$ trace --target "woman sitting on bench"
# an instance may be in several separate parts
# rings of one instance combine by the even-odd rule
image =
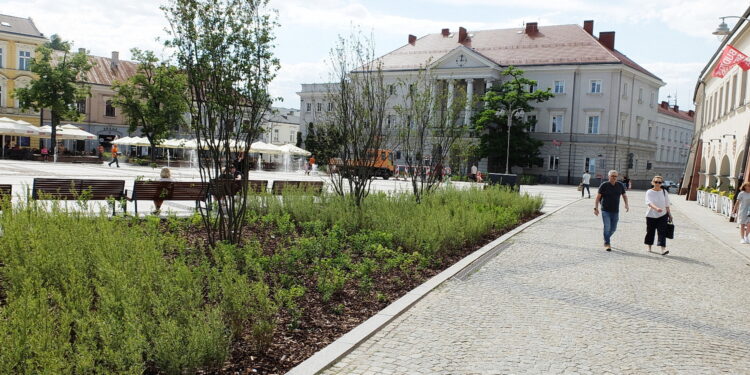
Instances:
[[[157,181],[164,182],[173,182],[173,179],[171,177],[171,172],[168,168],[164,167],[163,169],[162,167],[160,174],[160,179]],[[158,200],[154,200],[155,209],[154,213],[159,214],[160,212],[160,208],[164,200],[162,199],[156,199]]]

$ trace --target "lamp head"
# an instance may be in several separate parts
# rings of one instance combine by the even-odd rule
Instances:
[[[717,28],[712,34],[718,36],[725,36],[729,34],[730,30],[725,22],[725,17],[720,17],[721,21],[720,25]]]

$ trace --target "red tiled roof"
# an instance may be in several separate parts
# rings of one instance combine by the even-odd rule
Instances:
[[[690,116],[688,111],[683,111],[681,110],[675,111],[673,107],[664,108],[661,104],[657,107],[658,113],[670,116],[684,120],[694,122],[694,116]]]
[[[523,28],[469,31],[470,38],[462,44],[501,66],[548,65],[605,63],[612,64],[624,64],[654,78],[660,79],[618,51],[606,48],[594,37],[577,25],[558,25],[554,26],[540,26],[537,33],[532,36],[526,34]],[[435,61],[459,46],[458,39],[458,32],[454,32],[451,37],[444,37],[441,33],[429,34],[418,39],[413,45],[407,44],[381,57],[384,70],[415,69],[429,61]]]

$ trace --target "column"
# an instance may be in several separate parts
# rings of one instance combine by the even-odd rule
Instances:
[[[474,79],[466,79],[467,87],[467,91],[466,93],[467,97],[465,109],[464,124],[469,126],[472,112],[473,90],[473,83]]]
[[[453,79],[448,79],[448,90],[447,107],[450,112],[452,107],[453,102],[454,88],[454,83]]]
[[[494,82],[494,80],[490,78],[486,78],[485,81],[485,94],[490,91],[491,88]],[[488,106],[488,102],[484,102],[484,106],[486,107]]]

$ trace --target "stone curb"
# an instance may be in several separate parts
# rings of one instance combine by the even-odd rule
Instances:
[[[379,312],[318,352],[286,373],[288,375],[310,375],[317,374],[326,369],[353,350],[359,345],[388,324],[420,300],[430,292],[463,270],[471,266],[486,254],[494,249],[499,245],[537,222],[574,203],[578,202],[580,198],[562,205],[530,221],[523,224],[472,253],[395,301]]]

